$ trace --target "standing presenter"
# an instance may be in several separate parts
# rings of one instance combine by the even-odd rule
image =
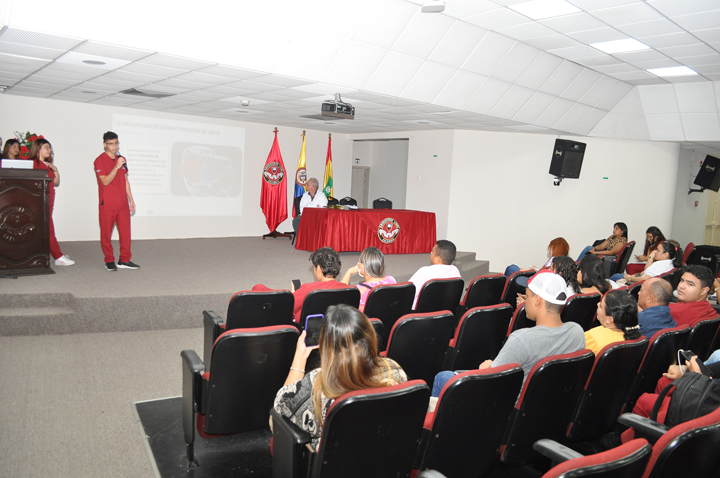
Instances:
[[[136,208],[131,191],[130,184],[127,178],[128,170],[125,158],[117,154],[119,147],[118,134],[108,131],[103,136],[104,152],[94,160],[94,166],[97,177],[99,192],[99,220],[102,250],[105,256],[105,268],[109,271],[116,271],[120,268],[127,269],[140,269],[139,265],[131,262],[131,238],[130,215]],[[120,244],[120,255],[116,266],[111,238],[114,225],[117,225]]]

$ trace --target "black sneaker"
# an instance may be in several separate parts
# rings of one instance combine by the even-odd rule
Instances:
[[[104,264],[107,271],[117,271],[118,269],[115,263],[116,262],[108,262]]]
[[[141,267],[140,266],[134,263],[129,261],[127,262],[122,262],[118,261],[117,266],[118,268],[129,269],[138,269]]]

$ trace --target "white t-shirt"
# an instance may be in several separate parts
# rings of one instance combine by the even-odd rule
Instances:
[[[669,271],[673,269],[673,265],[672,260],[664,260],[653,262],[645,271],[641,272],[640,276],[642,277],[648,275],[654,277]]]
[[[318,189],[316,193],[314,198],[311,197],[309,192],[305,192],[301,199],[300,204],[300,215],[305,207],[315,207],[317,208],[322,207],[326,207],[328,203],[327,199],[323,192]]]
[[[410,279],[410,282],[414,283],[416,288],[415,298],[413,304],[413,309],[416,307],[418,296],[423,285],[428,281],[432,279],[461,278],[460,273],[456,266],[452,265],[438,264],[421,267]]]

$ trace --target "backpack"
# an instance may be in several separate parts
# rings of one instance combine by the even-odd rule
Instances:
[[[687,372],[680,378],[667,385],[660,393],[651,412],[650,419],[656,421],[659,410],[670,389],[675,388],[670,400],[664,425],[671,427],[705,415],[714,411],[720,407],[720,385],[715,384],[711,378],[696,372]]]

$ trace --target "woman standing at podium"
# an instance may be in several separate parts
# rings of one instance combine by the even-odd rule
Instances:
[[[48,176],[51,180],[49,188],[50,209],[49,230],[50,252],[54,259],[55,265],[62,266],[70,266],[76,263],[67,256],[62,253],[55,235],[54,224],[52,216],[54,207],[55,193],[55,187],[60,185],[60,176],[57,168],[53,163],[53,153],[51,144],[45,139],[41,138],[34,141],[30,150],[29,159],[33,161],[33,169],[46,169]]]

